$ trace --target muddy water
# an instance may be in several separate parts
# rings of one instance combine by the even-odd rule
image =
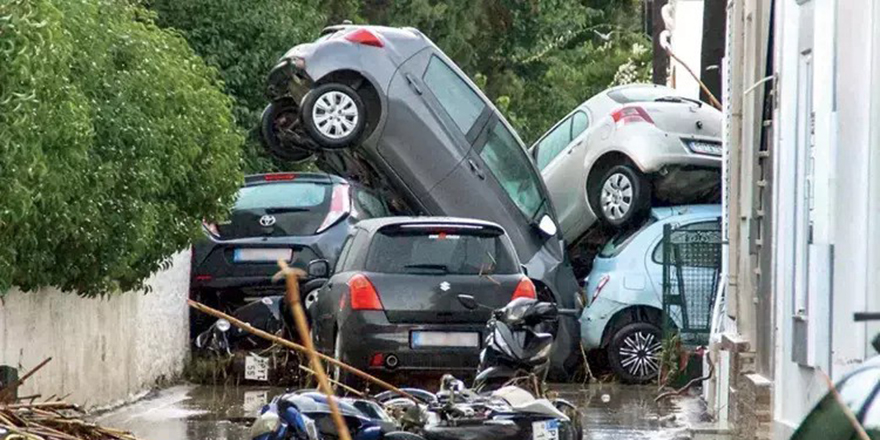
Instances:
[[[179,386],[165,390],[136,403],[97,418],[98,423],[129,430],[145,440],[248,440],[248,424],[262,405],[284,390],[277,388],[187,386]],[[690,439],[685,427],[699,422],[703,409],[699,399],[692,397],[675,398],[656,405],[653,400],[656,395],[655,387],[648,386],[624,386],[617,384],[593,384],[585,387],[569,385],[553,387],[561,396],[570,400],[582,409],[585,440],[619,439],[624,440],[657,439]]]

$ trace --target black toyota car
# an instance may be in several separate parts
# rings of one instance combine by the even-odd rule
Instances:
[[[286,260],[291,266],[305,269],[310,261],[319,259],[335,262],[351,226],[362,219],[389,215],[385,203],[368,190],[337,176],[319,173],[276,173],[247,176],[227,222],[220,223],[204,223],[204,239],[194,244],[192,252],[191,285],[191,298],[211,305],[226,308],[239,306],[244,298],[280,294],[283,290],[283,283],[272,283],[272,277],[279,269],[277,263],[279,259]],[[203,314],[193,313],[195,332],[202,331],[207,323]]]
[[[317,301],[310,306],[313,336],[319,350],[356,367],[378,375],[412,371],[455,372],[459,374],[472,374],[478,365],[486,324],[492,312],[488,309],[468,310],[457,299],[458,294],[469,294],[490,308],[500,308],[514,298],[523,297],[535,298],[535,287],[523,271],[510,240],[499,225],[484,221],[438,217],[391,217],[366,220],[358,223],[347,240],[333,274],[328,283],[317,292]],[[324,263],[316,260],[312,266]]]
[[[267,148],[276,156],[299,161],[314,155],[318,168],[368,185],[401,211],[422,215],[474,218],[498,223],[505,229],[521,261],[526,265],[540,297],[554,300],[567,309],[577,307],[578,287],[546,187],[515,131],[480,89],[430,39],[416,29],[373,26],[343,25],[328,27],[316,41],[295,46],[283,56],[269,74],[267,94],[272,99],[263,116],[263,133]],[[561,319],[551,376],[562,378],[580,359],[578,328],[573,318]]]

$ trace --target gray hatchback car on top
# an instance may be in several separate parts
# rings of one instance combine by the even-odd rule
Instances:
[[[263,130],[266,146],[274,155],[291,160],[301,160],[314,155],[320,169],[357,181],[380,192],[399,213],[474,218],[497,223],[506,230],[540,295],[551,295],[563,307],[576,307],[578,288],[547,190],[519,137],[490,101],[438,47],[416,29],[344,25],[327,28],[317,41],[292,47],[269,74],[268,94],[272,101],[264,113]],[[560,324],[553,371],[558,378],[577,361],[578,332],[575,320],[566,319]]]

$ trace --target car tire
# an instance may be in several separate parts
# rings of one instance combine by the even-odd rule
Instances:
[[[363,133],[366,122],[365,105],[359,94],[352,88],[346,85],[338,83],[327,83],[312,89],[306,96],[303,101],[301,116],[306,129],[313,139],[322,147],[328,149],[339,149],[347,147],[359,140]]]
[[[656,379],[659,373],[660,365],[660,357],[662,346],[662,330],[657,325],[646,322],[636,322],[628,324],[617,330],[607,348],[607,353],[610,365],[619,379],[625,383],[641,384],[648,383]]]
[[[345,385],[352,386],[351,375],[338,366],[334,364],[331,370],[331,375],[334,381]],[[341,339],[337,331],[334,331],[334,339],[333,358],[341,362],[345,362],[343,360],[341,345]]]
[[[279,159],[286,161],[298,162],[310,158],[313,154],[301,140],[297,146],[297,142],[283,141],[279,135],[280,131],[296,132],[296,124],[300,124],[299,110],[294,101],[289,99],[285,99],[269,103],[261,115],[261,133],[264,146],[268,152]]]
[[[616,228],[620,228],[634,223],[642,218],[647,212],[650,207],[651,197],[650,183],[643,173],[630,164],[622,164],[613,167],[608,170],[593,190],[595,194],[590,198],[596,201],[596,213],[599,220],[603,223]]]

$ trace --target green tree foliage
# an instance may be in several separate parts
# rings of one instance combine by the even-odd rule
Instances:
[[[258,128],[260,115],[267,103],[264,92],[266,76],[281,56],[294,45],[314,40],[325,23],[324,7],[331,14],[345,16],[355,0],[336,0],[325,2],[316,0],[146,0],[146,4],[158,14],[157,22],[162,26],[178,29],[197,53],[203,57],[208,64],[217,68],[233,101],[233,112],[239,126],[248,133],[245,146],[245,171],[250,172],[262,172],[290,166],[274,162],[260,145]]]
[[[154,25],[151,12],[119,0],[0,0],[0,189],[0,295],[14,284],[26,290],[52,285],[88,296],[139,288],[147,276],[164,265],[199,232],[200,219],[224,216],[240,182],[240,147],[242,140],[233,122],[230,100],[222,92],[215,72],[194,54],[184,39]]]

